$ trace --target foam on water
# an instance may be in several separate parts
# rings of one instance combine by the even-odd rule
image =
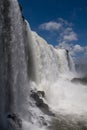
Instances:
[[[46,92],[46,94],[47,100],[50,105],[52,108],[53,109],[56,111],[68,114],[80,114],[78,115],[86,114],[87,112],[87,104],[86,106],[87,102],[87,86],[86,86],[79,84],[78,85],[74,84],[67,80],[64,80],[60,79],[60,80],[52,85],[50,85]]]
[[[37,62],[36,67],[36,69],[38,81],[37,89],[40,90],[45,91],[46,96],[46,100],[53,111],[64,114],[69,114],[73,115],[75,114],[80,115],[78,116],[85,115],[87,112],[87,91],[87,86],[79,83],[77,84],[71,82],[72,79],[76,77],[77,77],[77,75],[75,71],[75,65],[68,51],[63,49],[58,49],[60,48],[55,49],[52,45],[46,44],[48,43],[34,32],[32,32],[34,43],[34,47],[36,55]]]
[[[1,90],[0,97],[0,128],[3,130],[8,130],[12,129],[18,130],[17,125],[19,124],[18,119],[22,120],[23,124],[23,130],[44,130],[45,128],[41,119],[42,117],[46,122],[46,124],[50,120],[48,116],[42,112],[40,108],[38,108],[35,101],[31,96],[31,90],[35,88],[35,89],[40,90],[45,92],[45,96],[44,101],[50,106],[51,110],[57,113],[74,115],[75,114],[79,115],[79,116],[83,115],[87,115],[87,86],[79,84],[81,83],[75,84],[70,81],[76,76],[75,71],[75,66],[73,60],[70,55],[68,51],[63,49],[56,49],[51,45],[48,44],[44,39],[39,36],[35,32],[31,32],[29,25],[27,21],[22,19],[22,14],[19,7],[17,0],[0,0],[0,17],[1,15],[0,22],[0,92]],[[11,117],[9,119],[8,113]],[[14,122],[14,115],[16,119]]]

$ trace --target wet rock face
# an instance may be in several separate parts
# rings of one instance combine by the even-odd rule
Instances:
[[[7,115],[8,127],[7,126],[8,130],[13,130],[18,129],[16,130],[21,130],[22,126],[22,121],[18,115],[14,113],[9,114]]]
[[[43,113],[48,115],[51,116],[55,116],[54,113],[51,112],[48,105],[45,103],[44,104],[43,97],[45,97],[45,95],[44,91],[31,91],[31,96],[36,102],[36,106],[40,108]]]
[[[59,115],[59,117],[57,118],[52,118],[54,119],[50,121],[52,122],[49,124],[51,124],[48,128],[48,130],[87,130],[87,123],[84,121],[78,121],[76,120],[75,122],[74,118],[72,121],[71,117],[69,120],[69,118],[65,116],[65,117]],[[59,119],[58,120],[58,118],[59,118]]]
[[[87,77],[82,77],[84,78],[76,78],[72,79],[72,82],[75,83],[80,83],[86,85],[87,83]]]
[[[43,116],[40,116],[40,120],[42,121],[39,123],[43,125],[41,126],[48,126],[48,125],[46,121]]]
[[[36,101],[36,105],[39,107],[43,107],[44,102],[43,101],[41,97],[43,97],[43,93],[45,92],[41,91],[36,91],[38,92],[31,91],[31,97]],[[45,95],[44,94],[44,96],[45,96]]]
[[[37,91],[38,96],[41,97],[45,98],[45,94],[44,91]]]

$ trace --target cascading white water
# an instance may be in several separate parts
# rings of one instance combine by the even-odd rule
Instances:
[[[86,107],[87,109],[86,103],[87,105],[87,87],[84,85],[79,84],[81,83],[75,84],[70,81],[76,76],[75,67],[73,60],[69,54],[70,53],[66,50],[57,48],[56,50],[52,45],[46,44],[48,43],[34,32],[32,32],[34,44],[34,48],[36,55],[36,62],[37,60],[36,66],[36,70],[37,74],[36,75],[38,79],[38,83],[37,88],[39,90],[45,91],[46,97],[46,99],[50,107],[55,111],[59,113],[65,114],[69,114],[74,115],[74,114],[81,115],[85,115],[86,111],[87,113]]]
[[[39,36],[35,32],[31,32],[28,22],[25,20],[23,21],[19,6],[17,0],[0,0],[0,17],[1,15],[0,22],[0,93],[0,129],[3,130],[32,130],[36,129],[39,130],[43,129],[43,124],[45,124],[44,120],[48,121],[49,120],[48,116],[41,111],[36,105],[36,103],[31,96],[31,92],[30,92],[33,88],[37,88],[37,90],[45,91],[45,97],[44,101],[49,105],[51,109],[57,113],[75,115],[73,114],[83,115],[87,112],[86,107],[87,109],[87,89],[85,85],[71,83],[71,79],[75,77],[75,69],[73,61],[67,50],[61,49],[55,49],[52,45],[48,45],[46,41]],[[45,109],[48,109],[47,104]]]
[[[71,65],[72,60],[71,62],[71,59],[67,51],[63,49],[55,49],[52,45],[48,45],[46,41],[39,36],[34,32],[32,32],[34,44],[34,48],[36,56],[36,61],[37,61],[36,65],[36,69],[37,73],[36,71],[39,84],[42,81],[46,80],[52,82],[53,80],[53,82],[57,80],[58,80],[59,76],[63,74],[64,75],[65,73],[65,75],[73,71],[74,69],[74,67],[73,62]]]
[[[13,128],[14,130],[19,129],[16,127],[20,127],[18,121],[15,125],[15,121],[12,120],[13,123],[10,122],[10,118],[14,115],[16,119],[14,120],[17,120],[17,118],[24,119],[25,119],[28,112],[27,111],[27,107],[29,107],[29,103],[28,103],[27,99],[29,96],[29,81],[27,63],[27,59],[26,57],[28,56],[27,52],[25,52],[27,45],[28,45],[25,39],[27,39],[26,34],[27,32],[25,28],[25,24],[22,19],[21,13],[17,0],[1,0],[0,3],[0,17],[1,15],[0,24],[0,91],[1,89],[0,98],[0,129],[5,130],[3,129],[9,130]]]
[[[20,8],[18,3],[17,0],[0,0],[0,49],[0,130],[31,130],[36,128],[39,129],[37,125],[41,126],[42,125],[40,114],[42,117],[43,113],[37,108],[36,107],[35,102],[30,96],[31,85],[31,81],[36,81],[35,77],[34,58],[34,53],[33,51],[31,31],[29,27],[29,25],[27,21],[22,19],[22,16]]]

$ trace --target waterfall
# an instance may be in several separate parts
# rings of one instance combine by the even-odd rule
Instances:
[[[26,50],[25,51],[27,54],[27,56],[26,56],[28,64],[27,63],[28,70],[29,80],[34,81],[36,81],[36,74],[35,63],[36,65],[35,52],[33,51],[36,51],[32,48],[34,48],[34,44],[32,38],[31,30],[28,22],[27,21],[26,19],[25,22],[26,27],[25,25],[26,32],[26,36],[25,39],[26,37],[25,41],[27,41],[24,43],[28,43],[27,44],[25,48]]]
[[[72,79],[76,77],[75,66],[74,62],[68,51],[64,49],[55,48],[51,45],[50,45],[42,38],[36,33],[34,32],[32,32],[32,36],[33,40],[35,53],[36,65],[35,64],[36,68],[37,85],[37,89],[41,91],[44,91],[46,96],[46,100],[49,105],[52,109],[54,111],[64,114],[76,114],[80,115],[84,113],[85,116],[86,108],[87,107],[84,107],[87,103],[86,99],[87,95],[86,90],[86,86],[79,84],[78,85],[71,82]]]
[[[25,119],[27,116],[27,110],[29,107],[28,99],[29,95],[29,81],[30,79],[35,80],[34,72],[33,68],[32,49],[30,45],[31,43],[31,37],[29,28],[26,22],[27,21],[23,21],[21,12],[17,0],[1,0],[0,3],[0,17],[1,15],[0,22],[0,92],[0,129],[8,129],[10,130],[11,125],[8,118],[17,118],[16,116],[17,113],[19,115],[20,119]],[[18,129],[13,124],[12,128],[13,126],[15,130]]]
[[[63,76],[66,75],[69,79],[70,77],[70,76],[68,77],[68,76],[71,72],[71,76],[72,74],[75,70],[74,62],[73,61],[71,57],[67,51],[68,50],[62,49],[57,48],[59,49],[54,48],[52,45],[50,45],[42,38],[37,34],[34,32],[32,32],[33,40],[34,43],[35,57],[37,63],[36,64],[36,76],[38,79],[38,83],[39,83],[45,80],[50,82],[54,82],[58,80],[61,75]]]
[[[71,81],[75,76],[75,66],[72,58],[67,50],[63,49],[55,48],[51,45],[50,45],[42,38],[35,32],[31,31],[29,24],[25,19],[23,19],[21,11],[17,0],[0,0],[0,130],[35,130],[33,129],[41,130],[45,130],[48,126],[48,122],[52,117],[54,111],[56,114],[60,113],[63,115],[68,115],[68,114],[72,115],[76,114],[80,116],[87,114],[86,106],[87,108],[87,90],[86,85],[72,83]],[[43,93],[43,98],[41,95],[38,91]],[[38,106],[38,102],[41,106]]]
[[[28,22],[22,18],[22,14],[18,3],[17,0],[1,0],[0,3],[0,17],[1,15],[0,22],[0,130],[27,130],[38,129],[38,130],[44,125],[42,125],[45,119],[43,118],[47,117],[47,116],[43,114],[39,108],[37,108],[34,99],[31,98],[31,88],[35,88],[36,84],[33,82],[37,82],[36,78],[35,59],[35,53],[34,55],[32,36],[30,28]]]

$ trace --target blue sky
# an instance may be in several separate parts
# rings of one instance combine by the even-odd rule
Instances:
[[[81,52],[79,53],[86,51],[87,49],[87,11],[87,0],[19,0],[19,1],[22,5],[23,9],[23,13],[25,17],[29,22],[32,30],[36,31],[39,35],[46,39],[48,43],[52,44],[55,46],[68,46],[69,49],[72,49],[72,45],[74,50],[74,51]]]

